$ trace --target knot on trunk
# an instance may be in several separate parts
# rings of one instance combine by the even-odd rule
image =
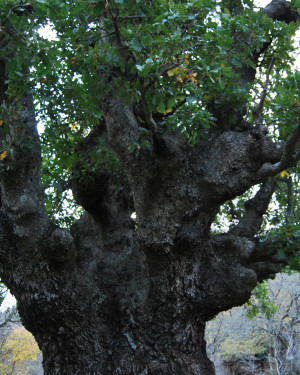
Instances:
[[[48,249],[49,253],[48,255],[51,260],[59,263],[68,261],[74,258],[76,254],[76,250],[73,238],[71,234],[66,230],[60,228],[56,228],[52,233],[49,239],[49,245]]]

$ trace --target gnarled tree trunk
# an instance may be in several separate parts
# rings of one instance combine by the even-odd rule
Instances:
[[[104,115],[101,131],[106,134],[107,141],[118,156],[127,175],[128,186],[116,192],[110,175],[103,171],[95,172],[93,182],[82,184],[74,177],[71,182],[74,196],[86,212],[70,231],[54,226],[48,218],[43,203],[43,188],[40,181],[41,159],[32,98],[25,94],[17,117],[9,126],[9,135],[1,130],[1,139],[5,141],[14,134],[14,157],[5,159],[1,174],[0,249],[0,275],[17,299],[19,312],[25,327],[33,333],[43,353],[45,375],[105,374],[166,375],[176,374],[203,375],[214,374],[213,365],[206,356],[204,335],[205,323],[219,312],[246,302],[257,282],[278,272],[283,261],[263,248],[256,237],[276,184],[272,177],[281,170],[296,163],[295,144],[299,137],[299,130],[295,131],[286,147],[271,142],[260,128],[240,131],[222,128],[213,138],[191,147],[179,132],[169,131],[159,138],[154,133],[152,150],[142,149],[138,157],[128,151],[128,147],[139,138],[139,127],[134,108],[112,94],[108,94],[103,107]],[[246,203],[246,215],[228,234],[212,235],[210,227],[221,205],[259,183],[263,183],[255,197]],[[82,145],[81,152],[98,145],[93,142],[97,128]],[[5,90],[5,63],[1,60],[1,85]],[[253,74],[244,74],[245,84],[253,79]],[[2,91],[1,101],[12,101]],[[134,211],[137,217],[136,223],[130,218]],[[223,121],[217,109],[214,116]],[[269,15],[278,14],[269,7]]]

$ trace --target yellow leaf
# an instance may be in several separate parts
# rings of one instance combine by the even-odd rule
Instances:
[[[225,66],[225,64],[223,62],[221,65],[221,68],[224,68]]]
[[[198,81],[194,78],[197,76],[197,73],[190,72],[190,80],[194,83]]]
[[[167,111],[164,112],[164,116],[165,115],[169,113],[173,111],[171,110],[173,109],[169,108],[165,110]]]
[[[280,175],[283,179],[285,176],[290,177],[290,174],[285,170],[281,172]]]
[[[0,120],[0,126],[3,124],[3,120]]]
[[[4,158],[7,156],[7,152],[9,151],[6,150],[0,154],[0,160],[6,159]]]
[[[71,128],[72,130],[76,130],[76,128],[80,128],[80,124],[78,123],[73,123],[72,125],[71,123]]]
[[[173,69],[172,69],[167,72],[168,76],[171,77],[178,74],[179,72],[179,68],[177,67]]]

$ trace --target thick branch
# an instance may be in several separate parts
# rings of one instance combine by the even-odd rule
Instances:
[[[82,139],[77,145],[75,151],[79,156],[77,164],[72,169],[72,174],[68,185],[71,187],[74,196],[78,204],[82,206],[96,221],[101,223],[102,227],[106,229],[116,229],[120,227],[125,226],[132,228],[132,221],[130,217],[134,210],[132,200],[132,196],[125,176],[120,172],[121,166],[114,153],[108,145],[106,134],[105,124],[103,120],[99,125],[95,127],[88,137]],[[83,175],[82,170],[88,164],[91,170]],[[94,158],[97,153],[98,158]],[[110,169],[108,172],[108,165]]]
[[[263,164],[258,173],[259,176],[262,177],[272,176],[290,167],[295,166],[300,158],[300,152],[298,146],[300,139],[300,124],[294,130],[285,144],[283,153],[282,157],[280,161],[274,164],[268,163]]]
[[[266,14],[271,18],[275,20],[281,21],[285,21],[286,23],[295,22],[300,19],[300,17],[299,13],[291,8],[290,3],[284,0],[274,0],[270,3],[269,3],[265,9]]]
[[[17,283],[22,283],[20,277],[10,271],[18,265],[26,269],[33,258],[39,261],[59,259],[63,261],[74,257],[75,251],[72,238],[66,230],[55,230],[46,213],[44,202],[44,192],[41,180],[41,154],[40,143],[35,116],[35,111],[32,96],[26,93],[19,96],[16,100],[12,99],[4,92],[2,96],[3,103],[8,109],[3,118],[3,123],[0,132],[1,149],[8,152],[2,162],[0,175],[1,197],[0,233],[2,238],[0,243],[1,251],[1,277],[13,291]],[[1,79],[6,79],[2,71],[0,75]],[[6,60],[0,66],[5,68]],[[69,252],[61,255],[61,250]]]
[[[258,232],[261,226],[263,220],[263,216],[267,209],[271,199],[276,186],[276,181],[273,179],[269,179],[267,182],[263,183],[259,190],[256,194],[255,197],[249,200],[245,204],[246,214],[239,222],[236,226],[229,231],[230,233],[238,236],[247,237],[251,237],[255,236]]]
[[[139,142],[139,125],[135,117],[131,106],[125,104],[121,98],[117,98],[112,95],[108,97],[104,106],[104,117],[108,135],[108,140],[120,159],[124,163],[130,163],[135,156],[129,153],[130,148]]]
[[[12,114],[8,113],[3,119],[3,123],[8,123],[8,134],[4,132],[2,126],[0,137],[2,151],[7,151],[6,157],[2,160],[3,168],[0,178],[2,193],[2,206],[13,221],[17,220],[20,223],[26,217],[26,226],[28,226],[28,214],[34,222],[36,220],[32,217],[36,214],[39,218],[35,224],[41,224],[44,220],[46,216],[44,208],[43,193],[43,189],[41,184],[40,173],[41,160],[39,139],[37,131],[32,97],[29,95],[25,95],[17,102],[21,104],[15,107],[11,100],[7,99],[5,105],[9,107]],[[7,143],[11,143],[11,147],[7,150]],[[40,218],[42,214],[44,219]]]

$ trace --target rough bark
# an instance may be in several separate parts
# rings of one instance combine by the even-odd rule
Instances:
[[[45,374],[135,374],[176,374],[205,375],[214,374],[213,366],[206,356],[204,334],[205,322],[221,311],[246,302],[257,282],[278,272],[283,263],[259,244],[256,234],[275,187],[272,177],[282,168],[292,165],[297,161],[296,145],[299,140],[299,130],[294,132],[288,142],[281,144],[272,143],[264,133],[251,129],[241,131],[224,129],[213,138],[191,147],[180,133],[169,131],[159,138],[160,147],[151,149],[142,149],[138,157],[128,151],[129,146],[139,138],[139,125],[132,107],[111,93],[106,96],[104,108],[105,139],[121,161],[127,176],[127,186],[116,193],[112,177],[103,171],[95,172],[93,183],[83,185],[73,177],[71,184],[75,196],[86,212],[70,231],[54,226],[47,217],[43,202],[43,188],[40,181],[40,151],[33,104],[31,96],[25,94],[16,118],[12,119],[8,113],[4,121],[10,120],[9,134],[1,133],[2,141],[14,138],[14,153],[4,159],[1,175],[0,245],[0,276],[17,298],[19,311],[24,326],[33,333],[43,353]],[[221,235],[211,235],[210,227],[221,205],[259,183],[263,184],[256,196],[246,207],[246,215],[231,232]],[[1,61],[0,67],[1,89],[5,84],[5,62]],[[81,146],[83,155],[86,147],[98,147],[88,141]],[[136,225],[131,218],[133,209],[137,215]],[[10,102],[2,91],[0,101]],[[268,15],[273,14],[270,6]]]

